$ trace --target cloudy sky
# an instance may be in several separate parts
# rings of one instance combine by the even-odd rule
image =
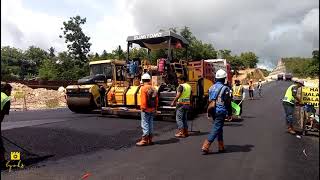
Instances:
[[[253,51],[260,57],[260,66],[272,68],[279,57],[290,56],[311,56],[312,49],[319,49],[319,0],[313,0],[205,0],[78,0],[1,0],[1,46],[8,45],[24,49],[31,45],[35,45],[47,49],[52,46],[59,52],[66,49],[63,39],[59,38],[63,21],[67,21],[69,17],[77,15],[87,18],[87,23],[83,28],[86,34],[91,37],[91,51],[100,53],[105,49],[109,52],[119,45],[125,46],[127,36],[144,33],[152,33],[164,28],[189,26],[196,37],[206,42],[213,44],[216,49],[228,49],[237,54],[244,51]]]

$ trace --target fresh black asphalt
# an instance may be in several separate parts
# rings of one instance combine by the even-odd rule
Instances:
[[[67,109],[21,112],[12,112],[5,120],[6,126],[11,128],[2,131],[3,136],[13,142],[38,156],[30,155],[4,140],[7,152],[16,151],[22,151],[22,160],[27,165],[24,169],[8,172],[7,170],[1,172],[1,179],[80,179],[84,174],[89,173],[87,179],[108,179],[125,180],[129,179],[174,180],[209,180],[213,179],[226,180],[265,180],[319,179],[319,138],[311,136],[301,136],[301,138],[286,133],[283,109],[281,103],[281,99],[290,82],[270,82],[263,87],[263,97],[244,101],[243,120],[225,123],[224,134],[226,153],[218,154],[216,142],[212,146],[213,153],[206,155],[202,155],[200,149],[203,141],[206,137],[211,126],[204,113],[194,119],[193,130],[200,130],[200,133],[192,133],[190,137],[183,139],[174,138],[176,123],[155,121],[155,145],[147,147],[134,147],[135,143],[141,134],[139,119],[133,119],[101,116],[100,114],[74,114]],[[9,123],[20,123],[22,127],[12,128]]]

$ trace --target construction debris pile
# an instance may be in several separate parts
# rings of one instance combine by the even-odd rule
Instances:
[[[33,89],[25,85],[18,83],[10,83],[13,88],[11,96],[11,109],[14,110],[26,110],[24,109],[30,110],[43,109],[54,108],[65,107],[66,105],[65,92],[63,88],[63,87],[58,90],[50,90],[43,88]]]

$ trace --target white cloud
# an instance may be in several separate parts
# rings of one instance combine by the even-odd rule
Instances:
[[[311,42],[314,48],[319,48],[319,8],[315,8],[308,12],[304,17],[304,18],[301,23],[302,28],[305,40]]]
[[[59,3],[75,6],[69,11],[74,12],[87,16],[87,23],[83,28],[86,34],[91,37],[91,51],[100,53],[105,49],[109,52],[119,45],[126,50],[126,37],[131,35],[154,32],[164,28],[189,26],[194,34],[203,41],[212,43],[216,49],[231,49],[233,53],[239,53],[245,51],[254,51],[260,58],[259,65],[272,66],[281,56],[310,56],[313,49],[319,47],[319,1],[283,0],[271,0],[267,1],[247,0],[236,1],[232,0],[221,1],[217,0],[151,0],[115,0],[106,2],[95,0],[67,0]],[[9,45],[24,49],[31,45],[36,45],[46,49],[53,45],[59,51],[66,49],[65,41],[60,38],[62,22],[68,20],[69,17],[65,17],[49,15],[45,12],[38,12],[33,9],[29,9],[23,6],[22,0],[3,0],[1,8],[1,33],[2,45]],[[83,9],[87,10],[81,13]]]
[[[237,54],[244,51],[253,51],[260,57],[261,63],[276,65],[276,61],[281,57],[286,56],[310,56],[313,49],[318,47],[319,39],[319,1],[281,0],[270,0],[266,1],[248,0],[235,1],[233,0],[226,0],[222,1],[216,0],[177,0],[173,1],[167,0],[137,0],[133,5],[131,12],[134,18],[134,22],[139,32],[144,33],[157,31],[162,28],[189,26],[194,34],[203,41],[212,43],[216,49],[230,49]]]
[[[69,17],[52,16],[42,12],[38,12],[24,7],[21,0],[6,0],[2,2],[1,13],[1,32],[2,46],[8,45],[23,49],[27,48],[31,45],[35,45],[45,49],[47,49],[52,46],[58,51],[66,50],[66,46],[63,39],[58,38],[62,33],[61,29],[63,21],[69,20]],[[101,53],[104,49],[110,52],[116,48],[119,44],[124,49],[126,49],[126,40],[127,36],[137,34],[136,30],[133,23],[133,17],[127,11],[130,7],[122,1],[117,1],[113,6],[113,10],[116,14],[109,15],[109,12],[105,12],[105,15],[101,17],[97,22],[87,17],[87,22],[83,27],[84,32],[91,38],[90,42],[92,43],[91,49],[91,53],[97,52]],[[88,6],[91,10],[95,10],[99,11],[99,15],[102,12],[103,8],[97,1],[92,2],[88,0],[75,1],[73,0],[69,0],[65,3],[74,4],[79,3],[83,6]],[[77,7],[74,8],[78,11]]]
[[[133,17],[127,10],[131,8],[122,1],[117,1],[114,8],[117,13],[112,15],[105,15],[102,20],[98,21],[93,28],[89,28],[91,33],[89,35],[92,39],[93,44],[91,49],[92,51],[101,53],[104,49],[110,52],[115,49],[119,45],[121,45],[122,49],[126,51],[126,40],[127,36],[134,35],[138,33],[134,25]]]
[[[50,16],[44,13],[36,12],[30,10],[23,7],[21,0],[6,0],[2,2],[1,11],[1,33],[2,45],[8,45],[24,49],[31,45],[35,45],[48,50],[49,47],[54,46],[58,50],[63,50],[65,45],[63,40],[59,38],[59,34],[61,33],[60,28],[62,26],[63,18],[60,17]]]

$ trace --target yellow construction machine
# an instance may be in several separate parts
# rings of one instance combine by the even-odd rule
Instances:
[[[157,116],[163,117],[166,116],[174,117],[175,113],[175,107],[169,106],[176,95],[177,78],[180,74],[188,77],[188,82],[192,87],[193,96],[192,101],[192,107],[195,110],[202,110],[207,104],[208,90],[213,83],[214,79],[214,68],[211,64],[204,61],[205,60],[197,61],[187,62],[188,42],[184,37],[170,31],[165,31],[152,34],[146,34],[142,35],[130,36],[127,39],[127,66],[130,70],[130,65],[135,65],[139,67],[134,71],[124,70],[126,80],[120,80],[116,79],[107,94],[107,102],[106,106],[101,108],[102,114],[127,115],[140,115],[140,86],[139,79],[143,73],[149,73],[152,77],[152,84],[158,90],[159,102],[157,109]],[[132,47],[132,44],[137,44],[142,48],[147,48],[148,52],[155,50],[163,49],[167,50],[167,57],[159,59],[156,66],[131,60],[129,58],[130,47]],[[185,48],[186,59],[173,62],[172,50],[177,48]]]
[[[125,62],[124,60],[102,60],[98,61],[93,61],[89,63],[90,71],[90,76],[84,77],[78,80],[78,85],[70,85],[66,87],[66,99],[68,108],[72,111],[79,113],[88,112],[92,110],[97,109],[101,107],[101,100],[99,90],[99,86],[103,86],[107,93],[117,80],[123,80],[124,78],[122,72],[124,68]]]

